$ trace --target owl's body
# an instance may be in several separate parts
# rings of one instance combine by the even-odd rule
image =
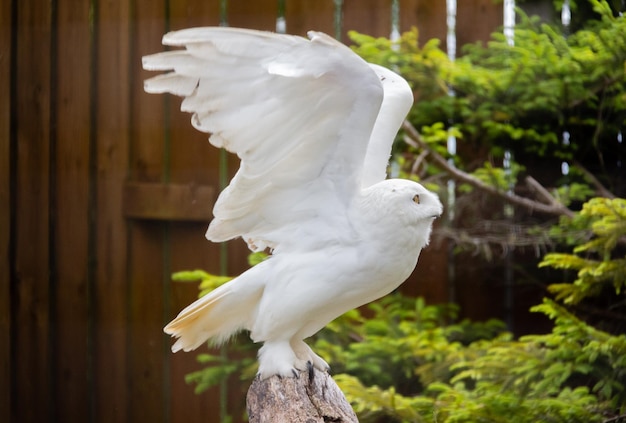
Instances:
[[[253,341],[263,343],[259,353],[259,374],[265,378],[273,375],[292,376],[309,362],[321,370],[329,366],[303,342],[341,314],[385,295],[399,286],[413,272],[421,249],[428,243],[433,220],[443,212],[438,197],[417,183],[399,179],[383,180],[393,138],[410,106],[412,94],[406,81],[391,71],[363,61],[344,46],[322,34],[314,33],[310,42],[302,38],[227,28],[199,28],[166,35],[169,44],[185,45],[188,50],[168,52],[146,57],[143,65],[148,69],[174,71],[146,82],[147,92],[170,92],[186,96],[182,108],[193,113],[194,127],[211,133],[211,143],[237,153],[243,162],[229,187],[221,193],[206,237],[217,242],[241,236],[253,250],[272,249],[271,257],[185,308],[164,330],[177,338],[173,351],[194,349],[207,341],[222,343],[239,330],[248,330]]]

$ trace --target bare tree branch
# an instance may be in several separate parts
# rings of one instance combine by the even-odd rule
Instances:
[[[618,421],[621,419],[626,418],[626,414],[620,414],[622,415],[617,415],[613,417],[603,420],[603,423],[617,422]]]
[[[564,215],[571,217],[574,216],[574,212],[561,204],[544,189],[541,194],[544,199],[549,199],[550,205],[511,193],[502,191],[485,183],[471,175],[449,164],[447,160],[428,145],[423,139],[419,133],[411,123],[405,120],[403,124],[409,144],[417,145],[429,153],[434,162],[454,179],[468,184],[491,195],[501,198],[510,203],[516,205],[523,207],[529,210],[557,216]]]
[[[551,195],[549,191],[545,188],[537,181],[530,175],[525,178],[525,182],[528,187],[535,192],[542,198],[546,201],[547,204],[557,206],[561,204]]]
[[[575,160],[574,165],[578,170],[582,172],[587,179],[592,183],[600,195],[607,198],[614,199],[615,195],[610,191],[587,169],[583,165],[576,161]]]

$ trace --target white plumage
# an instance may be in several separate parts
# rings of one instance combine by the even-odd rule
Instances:
[[[421,249],[428,243],[433,220],[443,212],[437,196],[413,181],[384,179],[394,137],[413,102],[412,92],[404,79],[388,69],[365,62],[347,47],[322,33],[309,32],[310,39],[243,29],[209,27],[183,30],[164,35],[163,44],[186,48],[143,57],[144,69],[170,71],[145,81],[145,91],[152,93],[168,92],[185,97],[180,109],[192,113],[192,125],[199,130],[211,134],[210,143],[238,154],[242,165],[228,187],[219,195],[207,234],[207,239],[217,242],[242,237],[254,251],[270,248],[273,256],[188,306],[164,330],[178,339],[171,349],[189,351],[209,340],[219,344],[241,329],[249,330],[252,340],[264,343],[259,353],[259,372],[263,379],[272,375],[291,376],[308,362],[325,371],[329,366],[302,341],[345,312],[387,294],[400,285],[414,269]]]

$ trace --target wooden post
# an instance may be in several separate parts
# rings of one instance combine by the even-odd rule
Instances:
[[[321,372],[311,366],[307,371],[301,371],[298,378],[281,378],[275,375],[262,381],[257,375],[247,393],[247,409],[250,423],[272,423],[279,422],[302,423],[322,423],[327,422],[350,423],[358,423],[357,417],[341,391],[337,385],[327,372]]]

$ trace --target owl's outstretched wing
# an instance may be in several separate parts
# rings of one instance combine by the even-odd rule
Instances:
[[[228,186],[220,195],[214,209],[215,217],[206,233],[211,241],[222,241],[242,236],[252,249],[327,242],[349,228],[346,211],[350,202],[361,188],[368,145],[383,99],[383,84],[374,69],[348,48],[325,34],[313,32],[306,38],[244,29],[209,27],[188,29],[165,34],[163,44],[186,48],[145,56],[143,62],[144,69],[170,71],[145,81],[145,90],[150,93],[168,92],[185,97],[180,109],[192,113],[192,123],[198,130],[209,133],[211,144],[237,154],[241,160],[240,168]],[[389,148],[404,115],[402,115],[388,142]],[[382,166],[383,175],[389,151],[382,164],[368,165],[367,169]]]

